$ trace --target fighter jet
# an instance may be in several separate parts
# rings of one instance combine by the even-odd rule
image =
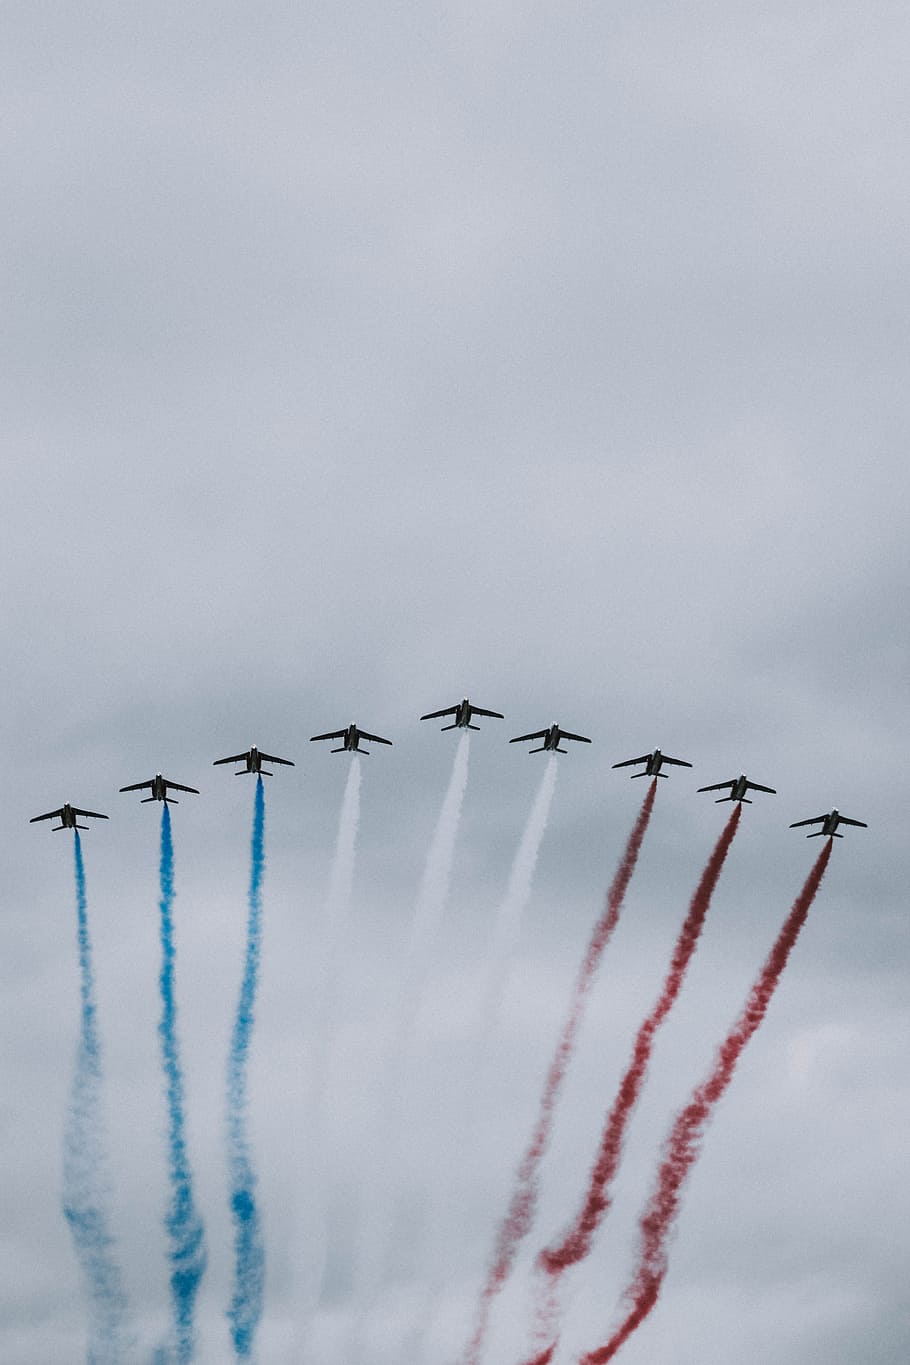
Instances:
[[[262,768],[262,762],[265,761],[283,765],[294,766],[292,761],[264,753],[254,745],[247,752],[233,756],[214,761],[213,766],[243,762],[246,766],[234,775],[242,775],[252,773],[264,775],[274,775],[268,771]]]
[[[751,803],[751,799],[745,796],[745,792],[750,789],[762,791],[767,793],[776,794],[776,790],[750,781],[745,775],[741,775],[737,778],[700,788],[698,792],[703,792],[715,790],[721,790],[727,787],[731,788],[729,795],[718,799],[715,803],[720,803],[724,801],[735,801]]]
[[[30,823],[55,818],[61,819],[61,824],[52,828],[53,832],[58,832],[63,829],[69,828],[76,829],[88,829],[89,825],[81,824],[77,821],[78,816],[94,818],[109,819],[107,815],[74,807],[67,802],[60,809],[31,818]]]
[[[468,698],[464,698],[458,705],[421,716],[421,720],[436,718],[452,715],[456,718],[451,725],[441,727],[442,732],[456,728],[467,728],[473,730],[479,730],[478,726],[471,724],[472,716],[476,715],[494,718],[504,718],[502,714],[471,704]]]
[[[805,826],[815,824],[822,824],[822,829],[812,831],[806,838],[826,836],[843,838],[844,836],[836,832],[839,824],[844,824],[866,828],[868,828],[867,824],[841,815],[836,808],[829,813],[810,819],[802,820],[791,824],[790,828]]]
[[[692,767],[691,763],[664,755],[659,748],[652,753],[613,764],[613,769],[645,763],[645,769],[629,776],[633,778],[644,776],[668,777],[668,774],[661,772],[662,764],[669,764],[681,766]]]
[[[335,753],[347,751],[368,755],[370,751],[360,748],[359,741],[363,739],[391,746],[392,741],[359,729],[352,721],[347,728],[334,732],[329,732],[311,737],[311,742],[332,739],[342,739],[342,744],[330,752]]]
[[[542,739],[543,743],[536,748],[529,750],[529,754],[545,751],[564,753],[569,751],[559,747],[562,739],[588,743],[592,742],[589,738],[566,731],[555,723],[547,729],[513,738],[510,743]]]
[[[177,804],[176,798],[167,796],[168,791],[173,789],[195,794],[199,794],[198,790],[166,779],[158,772],[153,779],[121,788],[120,792],[127,792],[145,789],[150,789],[151,795],[147,798],[143,798],[142,804],[153,801],[161,801],[167,804],[173,803]]]

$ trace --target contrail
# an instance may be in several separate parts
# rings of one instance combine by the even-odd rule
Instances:
[[[88,1365],[118,1365],[132,1341],[126,1325],[128,1306],[120,1269],[113,1255],[113,1238],[109,1230],[107,1167],[100,1109],[102,1072],[90,935],[88,926],[86,884],[80,837],[77,829],[74,842],[78,948],[80,975],[81,1018],[80,1035],[64,1139],[63,1172],[63,1211],[69,1224],[79,1262],[88,1285],[90,1310]]]
[[[656,1035],[678,997],[690,962],[697,946],[720,874],[740,821],[742,807],[738,803],[731,813],[700,878],[675,945],[666,979],[658,999],[638,1030],[630,1060],[607,1118],[583,1205],[572,1227],[558,1243],[544,1249],[538,1257],[537,1268],[551,1279],[538,1321],[537,1336],[541,1345],[553,1334],[558,1316],[557,1289],[562,1274],[589,1254],[594,1236],[612,1204],[612,1184],[620,1162],[625,1132],[645,1079]]]
[[[265,811],[263,783],[260,775],[256,783],[252,837],[245,964],[233,1032],[227,1072],[227,1115],[228,1151],[235,1252],[234,1292],[228,1313],[237,1360],[249,1360],[262,1311],[264,1283],[264,1252],[259,1213],[256,1203],[256,1178],[252,1165],[246,1129],[247,1096],[246,1091],[248,1051],[253,1024],[261,945],[261,895],[264,870],[264,833]]]
[[[197,1291],[207,1263],[203,1225],[194,1205],[191,1174],[185,1146],[183,1079],[176,1032],[176,1004],[174,994],[175,952],[172,915],[174,897],[173,850],[169,809],[165,802],[161,824],[160,880],[160,928],[162,962],[159,981],[162,1011],[159,1027],[168,1111],[168,1144],[171,1203],[164,1221],[170,1242],[169,1255],[174,1344],[177,1365],[189,1365],[194,1351],[194,1310]]]
[[[383,1176],[393,1148],[392,1125],[410,1114],[412,1103],[409,1085],[420,1044],[416,1026],[439,928],[449,894],[454,853],[469,774],[470,734],[464,730],[459,737],[450,777],[429,846],[413,912],[405,955],[397,1006],[390,1031],[386,1082],[375,1126],[374,1163],[380,1179],[373,1192],[372,1207],[364,1215],[357,1257],[356,1273],[361,1309],[351,1327],[347,1356],[356,1359],[363,1351],[363,1335],[378,1298],[393,1217],[391,1184]]]
[[[653,809],[657,788],[656,778],[651,781],[606,897],[604,909],[594,928],[575,985],[569,1010],[547,1073],[536,1124],[518,1170],[509,1207],[498,1231],[493,1258],[478,1304],[474,1332],[463,1356],[463,1365],[478,1365],[486,1339],[493,1302],[506,1283],[519,1248],[532,1225],[537,1205],[539,1168],[550,1142],[556,1109],[567,1069],[573,1055],[587,1000],[604,952],[616,927],[625,895],[636,865]]]
[[[739,1059],[763,1018],[811,907],[830,858],[832,839],[828,839],[794,904],[734,1026],[718,1050],[712,1070],[677,1117],[663,1148],[663,1156],[652,1195],[640,1219],[640,1258],[637,1272],[624,1297],[630,1311],[606,1344],[582,1356],[580,1365],[606,1365],[652,1310],[658,1298],[668,1266],[668,1242],[677,1218],[683,1185],[700,1152],[704,1132],[716,1106],[731,1082]],[[548,1365],[552,1352],[541,1357],[538,1365]]]

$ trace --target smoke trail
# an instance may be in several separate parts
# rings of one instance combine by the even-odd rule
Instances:
[[[375,1127],[374,1161],[377,1178],[370,1195],[371,1205],[363,1220],[355,1270],[361,1307],[350,1329],[345,1362],[363,1353],[365,1329],[378,1301],[394,1215],[394,1191],[387,1175],[394,1150],[393,1125],[409,1125],[414,1103],[411,1084],[421,1043],[417,1026],[434,947],[448,897],[454,853],[469,774],[470,734],[464,730],[459,737],[450,777],[429,846],[409,930],[400,987],[388,1045],[387,1074]]]
[[[704,1132],[716,1106],[732,1080],[740,1056],[761,1023],[815,897],[830,858],[832,839],[828,839],[794,904],[734,1026],[718,1050],[712,1070],[677,1117],[663,1148],[663,1156],[652,1195],[640,1219],[640,1260],[636,1274],[624,1297],[630,1311],[606,1344],[583,1356],[580,1365],[606,1365],[652,1310],[658,1298],[668,1266],[668,1242],[678,1214],[683,1185],[700,1152]]]
[[[450,779],[429,848],[413,917],[407,954],[405,1008],[399,1026],[401,1033],[410,1031],[411,1018],[405,1018],[405,1014],[412,1015],[416,1007],[412,997],[422,988],[433,943],[448,897],[454,851],[467,784],[470,746],[470,734],[464,730],[459,738]]]
[[[228,1313],[236,1356],[240,1360],[250,1360],[255,1335],[262,1312],[264,1280],[264,1252],[259,1214],[255,1199],[256,1185],[246,1130],[246,1077],[249,1046],[253,1023],[261,944],[261,894],[264,871],[264,831],[265,809],[263,783],[260,775],[256,783],[252,837],[245,964],[229,1056],[227,1080],[227,1114],[228,1150],[235,1251],[234,1293]]]
[[[314,1039],[308,1096],[312,1124],[309,1150],[306,1155],[306,1191],[311,1202],[308,1214],[299,1220],[306,1228],[302,1272],[304,1283],[300,1295],[300,1314],[294,1349],[296,1360],[307,1360],[313,1313],[320,1297],[327,1253],[326,1164],[326,1141],[323,1118],[330,1057],[336,1031],[343,944],[348,926],[360,813],[361,763],[355,753],[351,758],[341,806],[322,927],[320,984],[311,1014]]]
[[[76,829],[74,846],[81,1009],[80,1036],[64,1139],[63,1174],[63,1212],[69,1224],[79,1262],[87,1282],[90,1302],[88,1365],[117,1365],[129,1343],[126,1330],[127,1302],[120,1270],[113,1254],[113,1239],[108,1229],[106,1165],[100,1110],[102,1075],[100,1043],[98,1039],[94,979],[88,923],[85,875],[79,833]]]
[[[618,921],[625,894],[634,871],[653,809],[657,788],[656,777],[650,783],[607,895],[604,909],[594,928],[575,985],[569,1011],[547,1073],[537,1120],[529,1143],[518,1169],[510,1204],[498,1232],[493,1259],[479,1301],[474,1332],[463,1357],[464,1365],[478,1365],[487,1334],[493,1301],[505,1285],[514,1263],[518,1248],[532,1226],[537,1204],[539,1167],[548,1148],[558,1101],[567,1069],[573,1055],[588,996],[603,955]]]
[[[520,932],[521,922],[530,897],[532,881],[555,790],[557,767],[555,756],[551,755],[548,760],[512,865],[506,892],[495,919],[492,946],[486,957],[480,991],[480,1026],[478,1031],[482,1040],[490,1034],[503,990],[507,969]]]
[[[174,994],[175,952],[172,915],[174,897],[173,850],[169,809],[165,802],[161,824],[160,878],[160,930],[162,961],[159,981],[162,1011],[159,1027],[168,1111],[168,1145],[171,1204],[164,1220],[170,1243],[169,1255],[174,1344],[177,1365],[187,1365],[193,1356],[195,1299],[207,1262],[203,1225],[194,1205],[191,1174],[185,1146],[183,1079],[176,1032],[176,1004]]]
[[[559,1309],[555,1294],[561,1274],[588,1255],[595,1234],[612,1203],[611,1185],[619,1165],[626,1128],[642,1088],[656,1035],[678,997],[688,967],[698,943],[717,882],[740,821],[742,808],[738,803],[732,811],[700,878],[674,948],[669,969],[658,999],[638,1031],[630,1059],[606,1122],[584,1202],[575,1222],[559,1243],[543,1250],[538,1257],[537,1267],[551,1278],[547,1302],[540,1315],[538,1333],[550,1335]]]

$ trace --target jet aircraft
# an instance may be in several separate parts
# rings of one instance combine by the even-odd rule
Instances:
[[[167,796],[169,790],[178,790],[199,795],[199,790],[168,780],[159,773],[152,779],[120,788],[120,792],[127,792],[150,789],[151,795],[147,798],[143,798],[142,803],[154,801],[161,801],[167,804],[172,803],[177,804],[176,798]]]
[[[233,756],[214,761],[213,766],[243,762],[246,766],[234,775],[242,775],[252,773],[264,775],[274,775],[262,767],[263,761],[284,765],[294,766],[294,762],[275,756],[266,754],[254,745],[247,752]]]
[[[746,796],[745,792],[750,789],[772,794],[776,794],[776,790],[750,781],[745,775],[741,775],[737,778],[711,785],[698,789],[699,792],[721,790],[730,786],[730,792],[726,797],[718,798],[717,803],[725,801],[735,801],[751,803],[751,799]]]
[[[543,743],[536,748],[529,750],[529,754],[545,751],[564,753],[569,752],[559,746],[562,739],[588,743],[592,742],[589,738],[566,731],[555,723],[547,729],[513,738],[510,743],[529,741],[542,738]]]
[[[451,707],[421,716],[421,720],[445,717],[451,715],[455,717],[454,723],[441,727],[442,732],[456,728],[466,728],[479,731],[479,726],[471,724],[472,717],[476,715],[494,718],[504,718],[502,714],[471,704],[468,698],[464,698],[459,704]]]
[[[107,815],[74,807],[66,802],[60,809],[31,818],[30,823],[49,819],[58,818],[62,821],[59,826],[52,826],[53,832],[58,832],[63,829],[69,828],[76,829],[88,829],[89,826],[78,822],[77,816],[108,819]]]
[[[838,824],[844,824],[866,828],[868,828],[867,824],[841,815],[836,808],[829,813],[810,819],[802,820],[789,825],[793,828],[815,824],[822,824],[822,828],[814,831],[806,836],[807,838],[825,836],[841,838],[845,837],[837,832]]]
[[[329,732],[311,737],[311,742],[332,739],[339,739],[343,741],[341,745],[330,752],[335,753],[346,751],[369,755],[369,751],[359,747],[359,741],[363,739],[391,746],[392,741],[359,729],[352,721],[345,729],[334,732]]]
[[[614,764],[613,769],[645,763],[645,769],[629,776],[633,778],[644,776],[668,777],[668,774],[661,772],[661,768],[664,763],[681,766],[692,767],[691,763],[664,755],[659,748],[651,753],[640,757],[627,760]]]

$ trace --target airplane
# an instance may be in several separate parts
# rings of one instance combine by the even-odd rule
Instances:
[[[814,831],[806,836],[807,838],[825,836],[843,838],[844,836],[836,832],[839,824],[846,824],[859,827],[868,828],[867,824],[841,815],[835,807],[831,812],[821,816],[796,822],[790,825],[791,828],[815,824],[822,824],[822,829]]]
[[[529,750],[529,754],[545,751],[564,753],[569,752],[559,747],[560,741],[564,739],[588,743],[592,742],[589,738],[563,730],[558,724],[554,723],[547,729],[513,738],[509,743],[522,742],[537,739],[543,739],[543,744],[536,748]]]
[[[31,818],[30,823],[59,817],[61,821],[60,825],[52,827],[53,832],[58,832],[63,829],[69,828],[76,829],[89,829],[88,825],[78,824],[77,816],[108,819],[107,815],[74,807],[66,802],[60,809]]]
[[[254,745],[245,753],[214,761],[213,766],[232,763],[243,762],[246,766],[234,775],[241,775],[252,773],[267,775],[274,775],[262,768],[262,762],[266,761],[281,765],[295,766],[292,761],[267,754],[261,751]]]
[[[640,757],[627,760],[614,764],[613,769],[645,763],[647,768],[639,772],[629,775],[633,778],[644,776],[668,777],[667,773],[660,772],[662,765],[666,763],[681,766],[692,767],[691,763],[664,755],[659,748],[651,753]]]
[[[172,803],[177,804],[176,798],[167,796],[168,791],[174,789],[195,794],[199,794],[198,790],[166,779],[159,772],[153,779],[121,788],[121,792],[135,791],[148,788],[152,792],[148,798],[143,798],[142,803],[154,801],[162,801],[166,804]]]
[[[735,801],[751,803],[751,799],[745,796],[745,792],[749,789],[762,791],[767,793],[776,794],[776,790],[750,781],[745,775],[740,775],[738,778],[696,789],[700,792],[719,790],[730,786],[730,792],[728,796],[717,799],[716,804],[725,801]]]
[[[388,745],[392,745],[392,741],[359,729],[352,721],[347,728],[334,732],[329,732],[311,737],[311,742],[332,739],[342,739],[342,745],[332,750],[332,753],[347,751],[368,755],[370,751],[365,750],[359,747],[359,741],[363,739]]]
[[[442,732],[456,728],[466,728],[474,730],[480,730],[478,726],[471,724],[472,716],[477,715],[495,718],[504,718],[502,714],[476,706],[471,704],[468,698],[464,698],[458,705],[424,715],[419,718],[423,720],[444,717],[452,714],[455,718],[453,724],[441,727]]]

